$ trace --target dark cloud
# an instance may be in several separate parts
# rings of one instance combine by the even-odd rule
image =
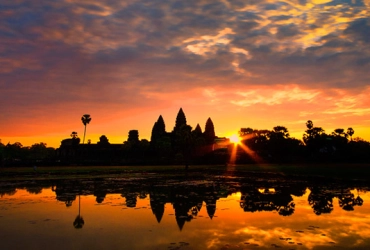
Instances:
[[[275,16],[269,17],[269,20],[274,21],[283,21],[291,19],[291,16],[285,15],[281,15],[279,16]]]
[[[259,25],[259,23],[254,21],[241,21],[236,24],[236,30],[238,33],[241,32],[243,33],[248,32],[253,29],[258,27]]]
[[[365,6],[364,1],[362,0],[333,0],[325,5],[329,6],[346,5],[354,7],[361,7]]]
[[[370,43],[370,19],[368,18],[360,18],[362,19],[358,19],[351,23],[348,28],[343,33],[350,36],[357,41],[363,42],[366,43]]]
[[[45,1],[20,1],[6,1],[0,9],[0,113],[8,115],[22,111],[32,103],[39,110],[46,105],[58,107],[79,102],[85,105],[117,106],[121,104],[130,107],[160,102],[153,97],[148,97],[148,91],[162,94],[204,87],[233,86],[247,88],[251,85],[271,86],[277,84],[294,83],[305,87],[355,89],[366,88],[370,81],[368,71],[370,59],[370,23],[368,17],[364,17],[363,11],[370,7],[362,1],[335,1],[307,10],[305,0],[293,1],[298,4],[258,0],[248,1],[231,0],[225,1],[144,1],[136,0],[127,2],[118,0],[73,2]],[[338,17],[347,17],[347,24],[335,22]],[[28,110],[30,116],[35,111]]]
[[[280,26],[276,35],[278,39],[282,39],[289,38],[293,37],[299,34],[300,34],[300,30],[298,26],[294,24],[290,24],[288,25]]]

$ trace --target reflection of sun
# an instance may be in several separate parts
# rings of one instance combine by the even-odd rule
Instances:
[[[240,144],[240,137],[238,135],[234,134],[229,137],[231,143],[238,144]]]

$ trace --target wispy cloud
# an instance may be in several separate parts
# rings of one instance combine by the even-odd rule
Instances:
[[[336,99],[338,90],[353,97],[349,112],[338,111],[338,106],[321,111],[328,114],[345,115],[351,112],[363,117],[368,109],[367,102],[359,102],[370,81],[370,41],[369,0],[287,0],[281,1],[263,0],[255,1],[221,0],[184,1],[168,0],[151,2],[139,0],[126,1],[110,0],[98,0],[32,1],[19,0],[2,2],[0,10],[0,105],[1,131],[8,131],[12,127],[22,126],[27,120],[14,114],[27,113],[30,117],[41,118],[39,112],[49,113],[58,110],[57,116],[68,117],[68,112],[58,107],[67,107],[79,112],[85,108],[94,111],[118,112],[118,107],[124,107],[125,111],[173,105],[179,105],[180,101],[202,104],[202,97],[210,102],[203,102],[208,112],[212,112],[211,106],[221,102],[242,108],[263,104],[270,105],[282,105],[311,103],[322,97]],[[43,130],[50,131],[56,128],[49,126]]]

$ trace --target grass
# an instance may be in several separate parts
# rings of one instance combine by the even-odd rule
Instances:
[[[298,164],[294,165],[290,164],[267,164],[265,165],[252,164],[248,165],[237,165],[233,166],[209,165],[190,166],[187,174],[201,175],[208,174],[220,174],[225,173],[239,175],[244,175],[249,173],[247,172],[272,173],[287,175],[310,176],[318,176],[332,178],[357,179],[370,180],[370,165],[366,164]],[[133,176],[145,173],[155,173],[165,175],[177,175],[185,173],[185,167],[182,165],[166,165],[162,166],[66,166],[44,167],[37,167],[36,171],[31,167],[6,167],[0,168],[0,180],[19,179],[45,179],[68,178],[103,177],[117,176]]]

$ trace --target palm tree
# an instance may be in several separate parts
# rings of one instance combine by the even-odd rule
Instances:
[[[79,213],[73,223],[73,224],[76,229],[80,229],[82,228],[84,224],[84,220],[82,216],[80,214],[80,194],[79,196]]]
[[[351,137],[351,142],[352,140],[352,136],[354,133],[354,131],[352,127],[349,127],[347,130],[347,134]]]
[[[335,136],[341,137],[342,136],[347,137],[347,135],[344,130],[343,128],[337,128],[337,130],[336,128],[332,134]]]
[[[83,124],[84,124],[85,127],[84,130],[83,145],[84,143],[86,131],[86,125],[90,123],[91,119],[90,115],[88,114],[84,114],[81,119]]]
[[[313,122],[310,120],[309,119],[306,123],[306,126],[309,130],[313,128]]]

